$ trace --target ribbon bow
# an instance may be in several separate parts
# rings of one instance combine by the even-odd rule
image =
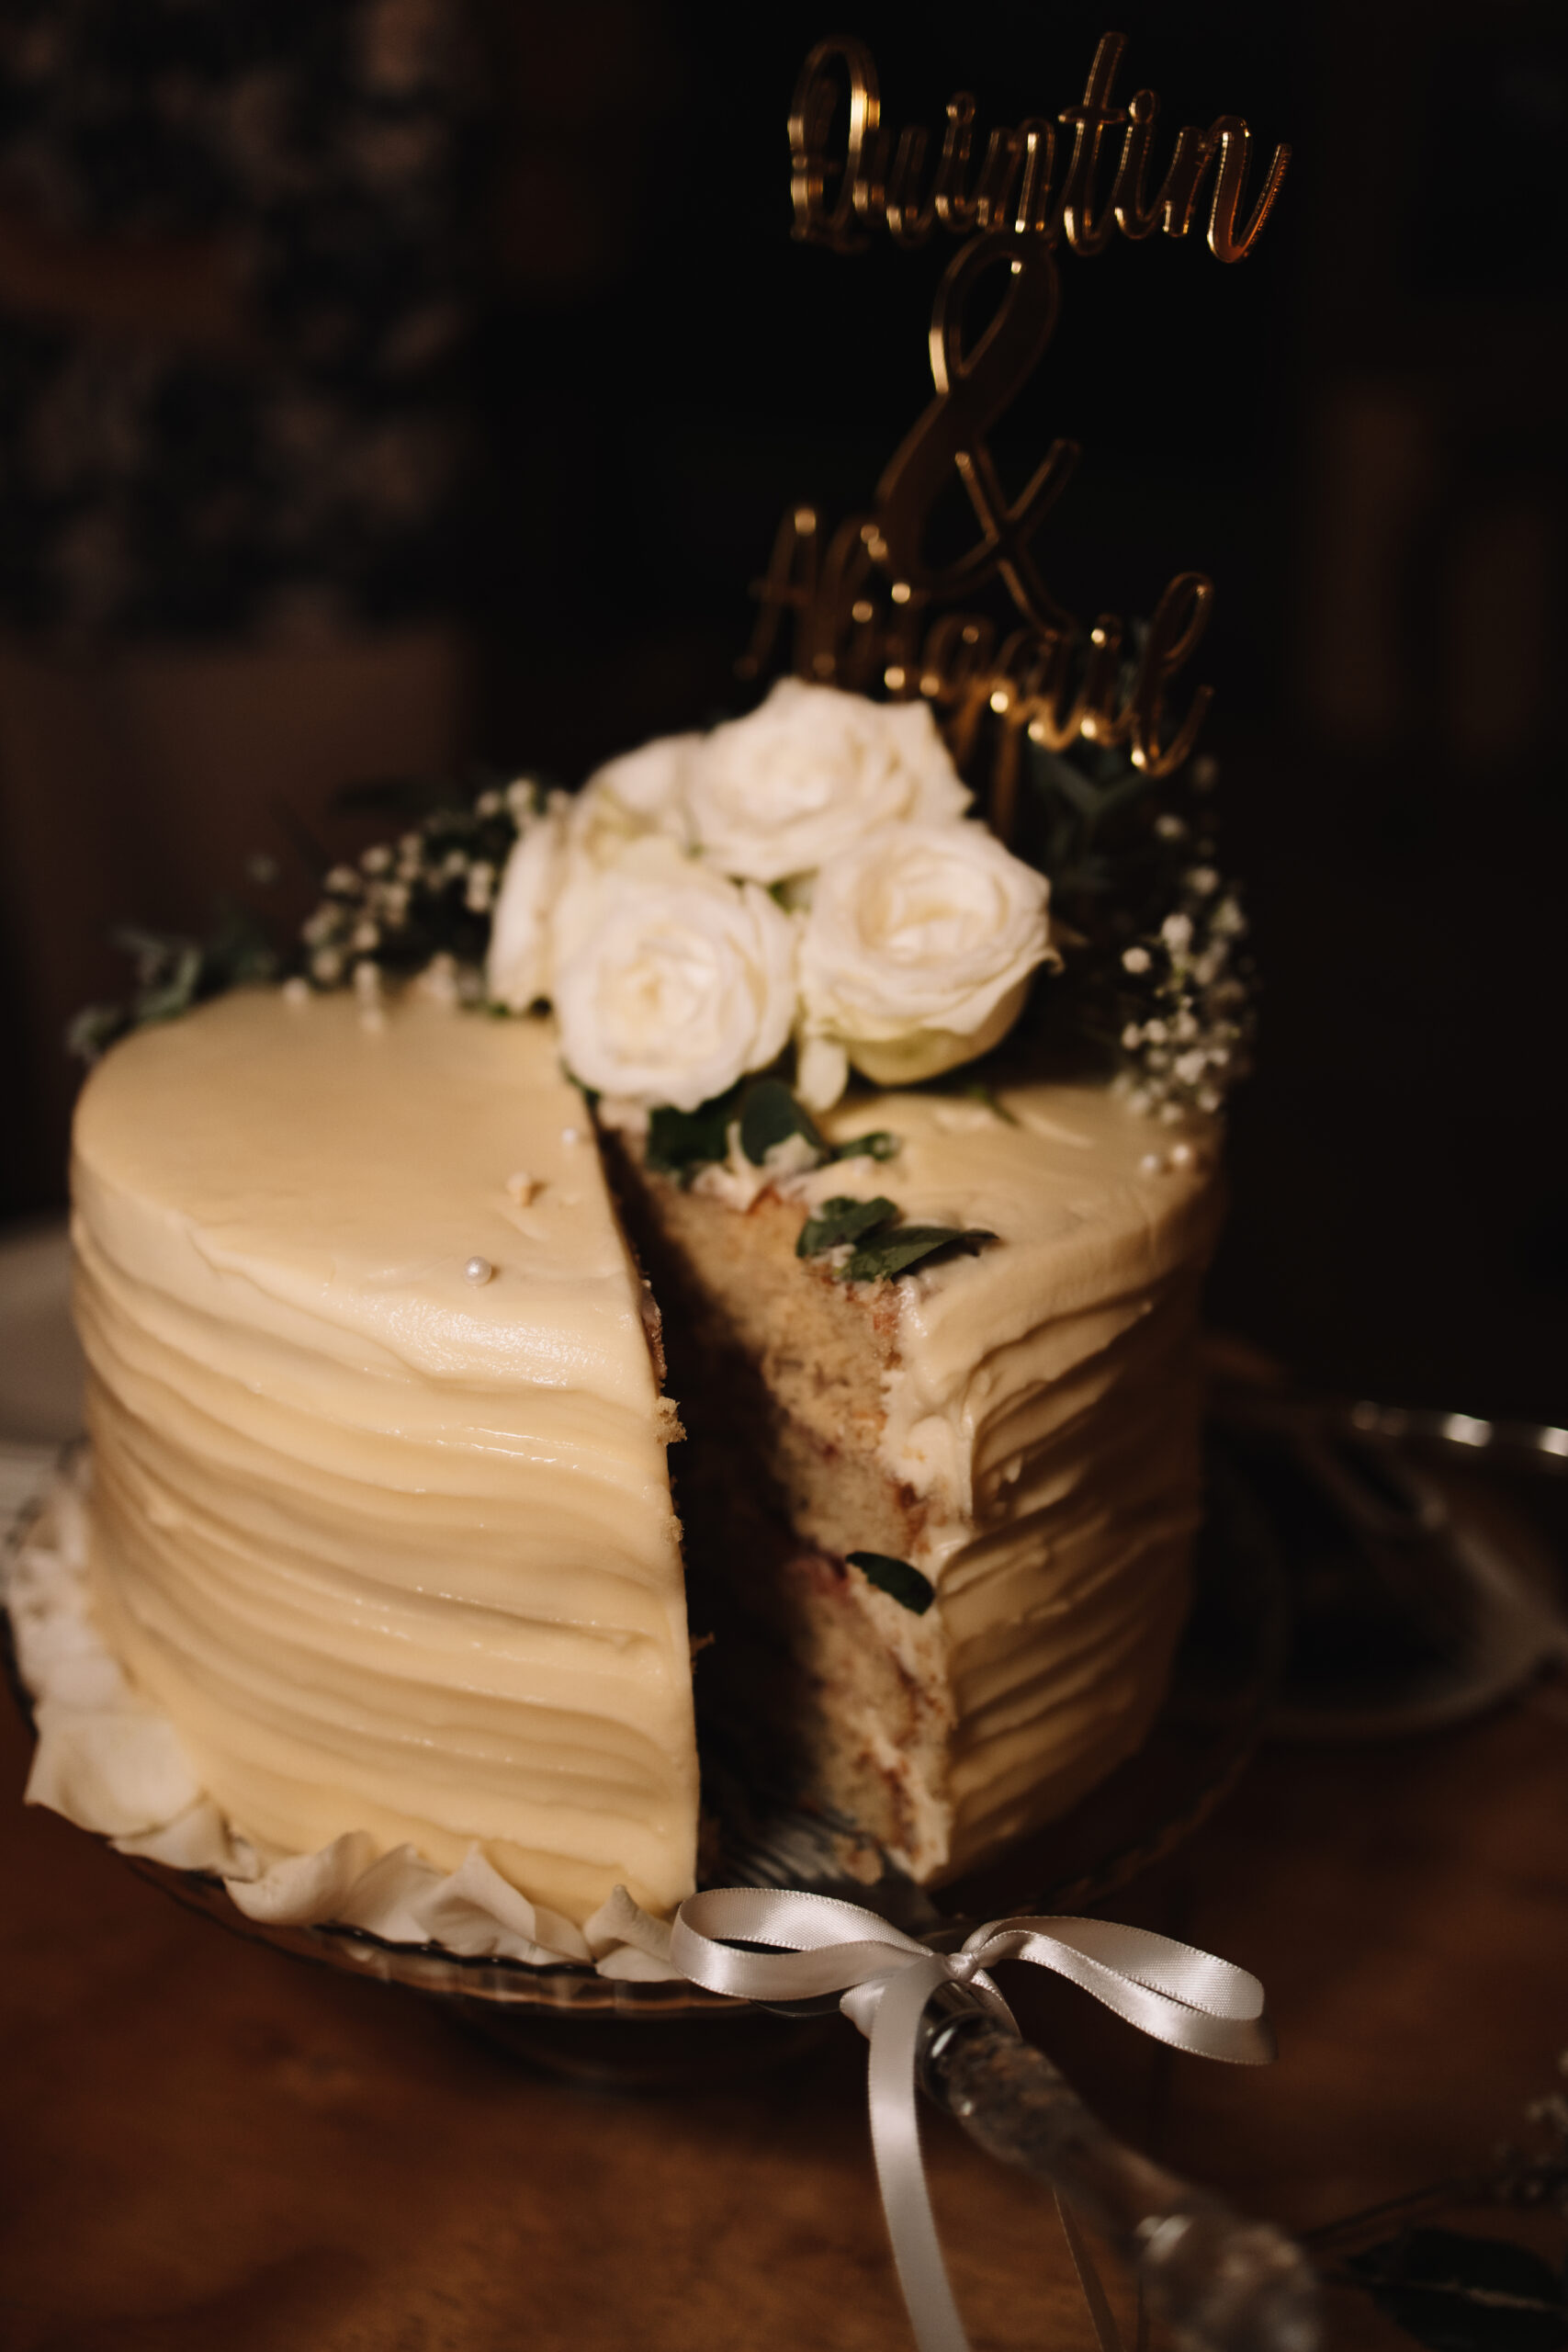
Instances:
[[[967,2341],[942,2262],[919,2154],[915,2084],[920,2020],[930,1998],[943,1984],[962,1985],[979,2007],[1018,2031],[1010,2010],[987,1971],[1000,1959],[1023,1959],[1070,1980],[1150,2037],[1188,2052],[1238,2064],[1266,2064],[1275,2053],[1259,1981],[1224,1960],[1150,1931],[1089,1918],[1011,1917],[976,1928],[956,1952],[934,1951],[858,1905],[792,1889],[735,1888],[703,1892],[682,1904],[671,1931],[671,1963],[689,1979],[720,1994],[761,2002],[790,2002],[838,1992],[840,2008],[870,2041],[868,2080],[873,2143],[881,2193],[898,2275],[920,2352],[967,2352]],[[1085,2258],[1064,2206],[1071,2250],[1082,2271]],[[776,1952],[735,1950],[735,1942],[781,1947]]]

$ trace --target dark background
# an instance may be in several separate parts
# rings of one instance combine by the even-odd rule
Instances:
[[[931,396],[925,327],[948,239],[907,254],[882,239],[852,259],[791,243],[785,116],[801,58],[826,31],[858,31],[877,55],[886,119],[934,123],[955,87],[976,92],[982,127],[1073,104],[1108,20],[1131,36],[1118,95],[1147,84],[1162,96],[1160,159],[1177,125],[1244,113],[1265,155],[1281,139],[1296,151],[1280,207],[1248,260],[1223,269],[1197,235],[1063,257],[1063,319],[1043,368],[993,444],[1017,481],[1055,435],[1080,441],[1084,458],[1039,548],[1055,594],[1076,611],[1145,612],[1177,570],[1211,573],[1220,604],[1196,669],[1218,689],[1205,742],[1221,761],[1229,863],[1247,877],[1266,989],[1260,1067],[1233,1117],[1234,1215],[1213,1290],[1214,1314],[1318,1382],[1472,1411],[1568,1420],[1562,1318],[1568,1290],[1568,1183],[1561,1145],[1562,944],[1568,817],[1562,763],[1564,312],[1560,288],[1568,79],[1557,9],[1528,5],[1238,6],[926,6],[846,8],[592,6],[572,12],[502,10],[495,274],[479,348],[491,454],[471,577],[487,673],[481,741],[490,759],[576,779],[606,752],[740,704],[733,672],[780,510],[807,496],[830,518],[866,503],[884,461]],[[0,1212],[36,1213],[60,1195],[56,1163],[17,1153]]]

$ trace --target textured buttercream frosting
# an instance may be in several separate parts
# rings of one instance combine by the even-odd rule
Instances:
[[[900,1138],[895,1163],[843,1162],[809,1180],[815,1193],[890,1194],[911,1222],[989,1230],[997,1244],[900,1283],[896,1363],[886,1377],[881,1462],[926,1505],[911,1557],[937,1588],[951,1726],[947,1788],[933,1794],[932,1838],[945,1845],[948,1874],[1065,1807],[1140,1743],[1160,1700],[1187,1600],[1188,1561],[1200,1508],[1196,1340],[1198,1294],[1221,1216],[1217,1133],[1208,1121],[1179,1133],[1153,1128],[1107,1088],[1034,1081],[998,1087],[991,1106],[925,1093],[894,1093],[844,1106],[826,1124],[838,1138],[885,1126]]]
[[[619,1883],[662,1910],[692,1888],[698,1792],[682,1569],[640,1281],[615,1218],[581,1095],[562,1080],[547,1023],[478,1018],[411,993],[383,1019],[366,1022],[353,999],[245,991],[124,1042],[89,1080],[77,1118],[74,1174],[77,1315],[90,1366],[91,1572],[99,1620],[139,1687],[168,1712],[200,1781],[242,1833],[267,1849],[309,1850],[352,1828],[455,1869],[476,1840],[497,1871],[530,1895],[581,1921]]]
[[[354,999],[243,991],[116,1047],[85,1090],[76,1129],[74,1232],[95,1465],[87,1558],[98,1623],[139,1690],[171,1718],[198,1784],[262,1854],[310,1853],[353,1831],[457,1870],[473,1847],[525,1895],[581,1923],[618,1884],[665,1912],[693,1885],[698,1781],[682,1567],[664,1450],[674,1425],[649,1358],[644,1288],[617,1222],[582,1097],[561,1078],[550,1024],[466,1013],[412,989],[368,1020]],[[924,1619],[866,1589],[871,1636],[930,1691],[943,1727],[939,1771],[910,1773],[871,1709],[854,1736],[916,1790],[920,1874],[947,1876],[1069,1804],[1139,1741],[1158,1702],[1181,1613],[1198,1495],[1193,1343],[1197,1288],[1217,1221],[1213,1141],[1154,1130],[1103,1088],[1003,1084],[997,1110],[953,1096],[897,1092],[842,1106],[826,1124],[843,1139],[878,1125],[900,1139],[895,1161],[844,1160],[785,1187],[794,1198],[887,1192],[910,1221],[986,1228],[994,1245],[900,1279],[876,1421],[879,1467],[914,1504],[909,1555],[937,1589]],[[691,1206],[728,1225],[722,1199]]]

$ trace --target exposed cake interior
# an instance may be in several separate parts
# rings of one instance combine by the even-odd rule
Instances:
[[[1148,1151],[1148,1129],[1102,1089],[1028,1083],[1007,1087],[986,1106],[938,1092],[892,1094],[846,1104],[826,1123],[832,1137],[890,1130],[899,1148],[890,1164],[857,1157],[773,1186],[736,1158],[687,1187],[648,1169],[636,1133],[621,1141],[619,1180],[639,1250],[663,1303],[671,1382],[690,1436],[673,1462],[694,1631],[716,1635],[696,1667],[698,1720],[754,1780],[793,1783],[868,1828],[905,1868],[927,1882],[956,1874],[1066,1808],[1142,1741],[1162,1693],[1187,1600],[1187,1562],[1199,1506],[1194,1345],[1197,1294],[1217,1214],[1213,1168]],[[833,1261],[796,1256],[803,1222],[828,1196],[895,1197],[911,1221],[984,1227],[999,1237],[976,1257],[950,1257],[897,1281],[847,1282]],[[852,1564],[858,1554],[911,1565],[935,1593],[919,1610]]]

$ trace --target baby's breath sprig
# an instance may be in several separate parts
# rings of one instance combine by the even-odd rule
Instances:
[[[492,905],[504,866],[525,817],[542,802],[542,786],[527,777],[483,790],[470,806],[439,806],[389,843],[372,845],[353,864],[337,865],[325,876],[321,900],[301,927],[302,975],[315,989],[331,989],[355,982],[358,974],[404,976],[435,967],[464,1001],[481,1001]]]
[[[114,936],[133,959],[134,987],[127,1001],[90,1005],[74,1016],[65,1035],[69,1051],[90,1065],[121,1036],[137,1028],[172,1018],[233,987],[284,978],[290,989],[355,988],[372,1018],[383,978],[427,971],[459,1001],[481,1003],[493,898],[524,818],[542,801],[544,786],[526,777],[503,785],[486,785],[470,802],[440,801],[397,836],[329,869],[321,885],[321,895],[292,947],[279,945],[272,928],[250,909],[226,905],[205,941],[129,927]],[[387,805],[385,787],[344,795],[344,806]]]
[[[1250,993],[1251,964],[1241,950],[1248,925],[1236,891],[1204,857],[1207,843],[1199,845],[1197,861],[1181,871],[1176,901],[1154,932],[1123,947],[1112,992],[1119,1021],[1117,1042],[1123,1065],[1114,1082],[1134,1108],[1173,1121],[1189,1112],[1217,1113],[1229,1088],[1248,1071],[1255,1020]]]
[[[1054,923],[1066,953],[1065,973],[1044,985],[1043,1011],[1103,1052],[1114,1069],[1114,1086],[1136,1110],[1173,1124],[1190,1113],[1217,1113],[1231,1087],[1248,1071],[1254,1030],[1253,965],[1244,947],[1247,925],[1238,889],[1219,865],[1212,796],[1216,774],[1212,759],[1193,759],[1177,776],[1156,783],[1137,770],[1123,749],[1083,746],[1070,758],[1031,745],[1028,771],[1034,791],[1023,847],[1051,876]]]

